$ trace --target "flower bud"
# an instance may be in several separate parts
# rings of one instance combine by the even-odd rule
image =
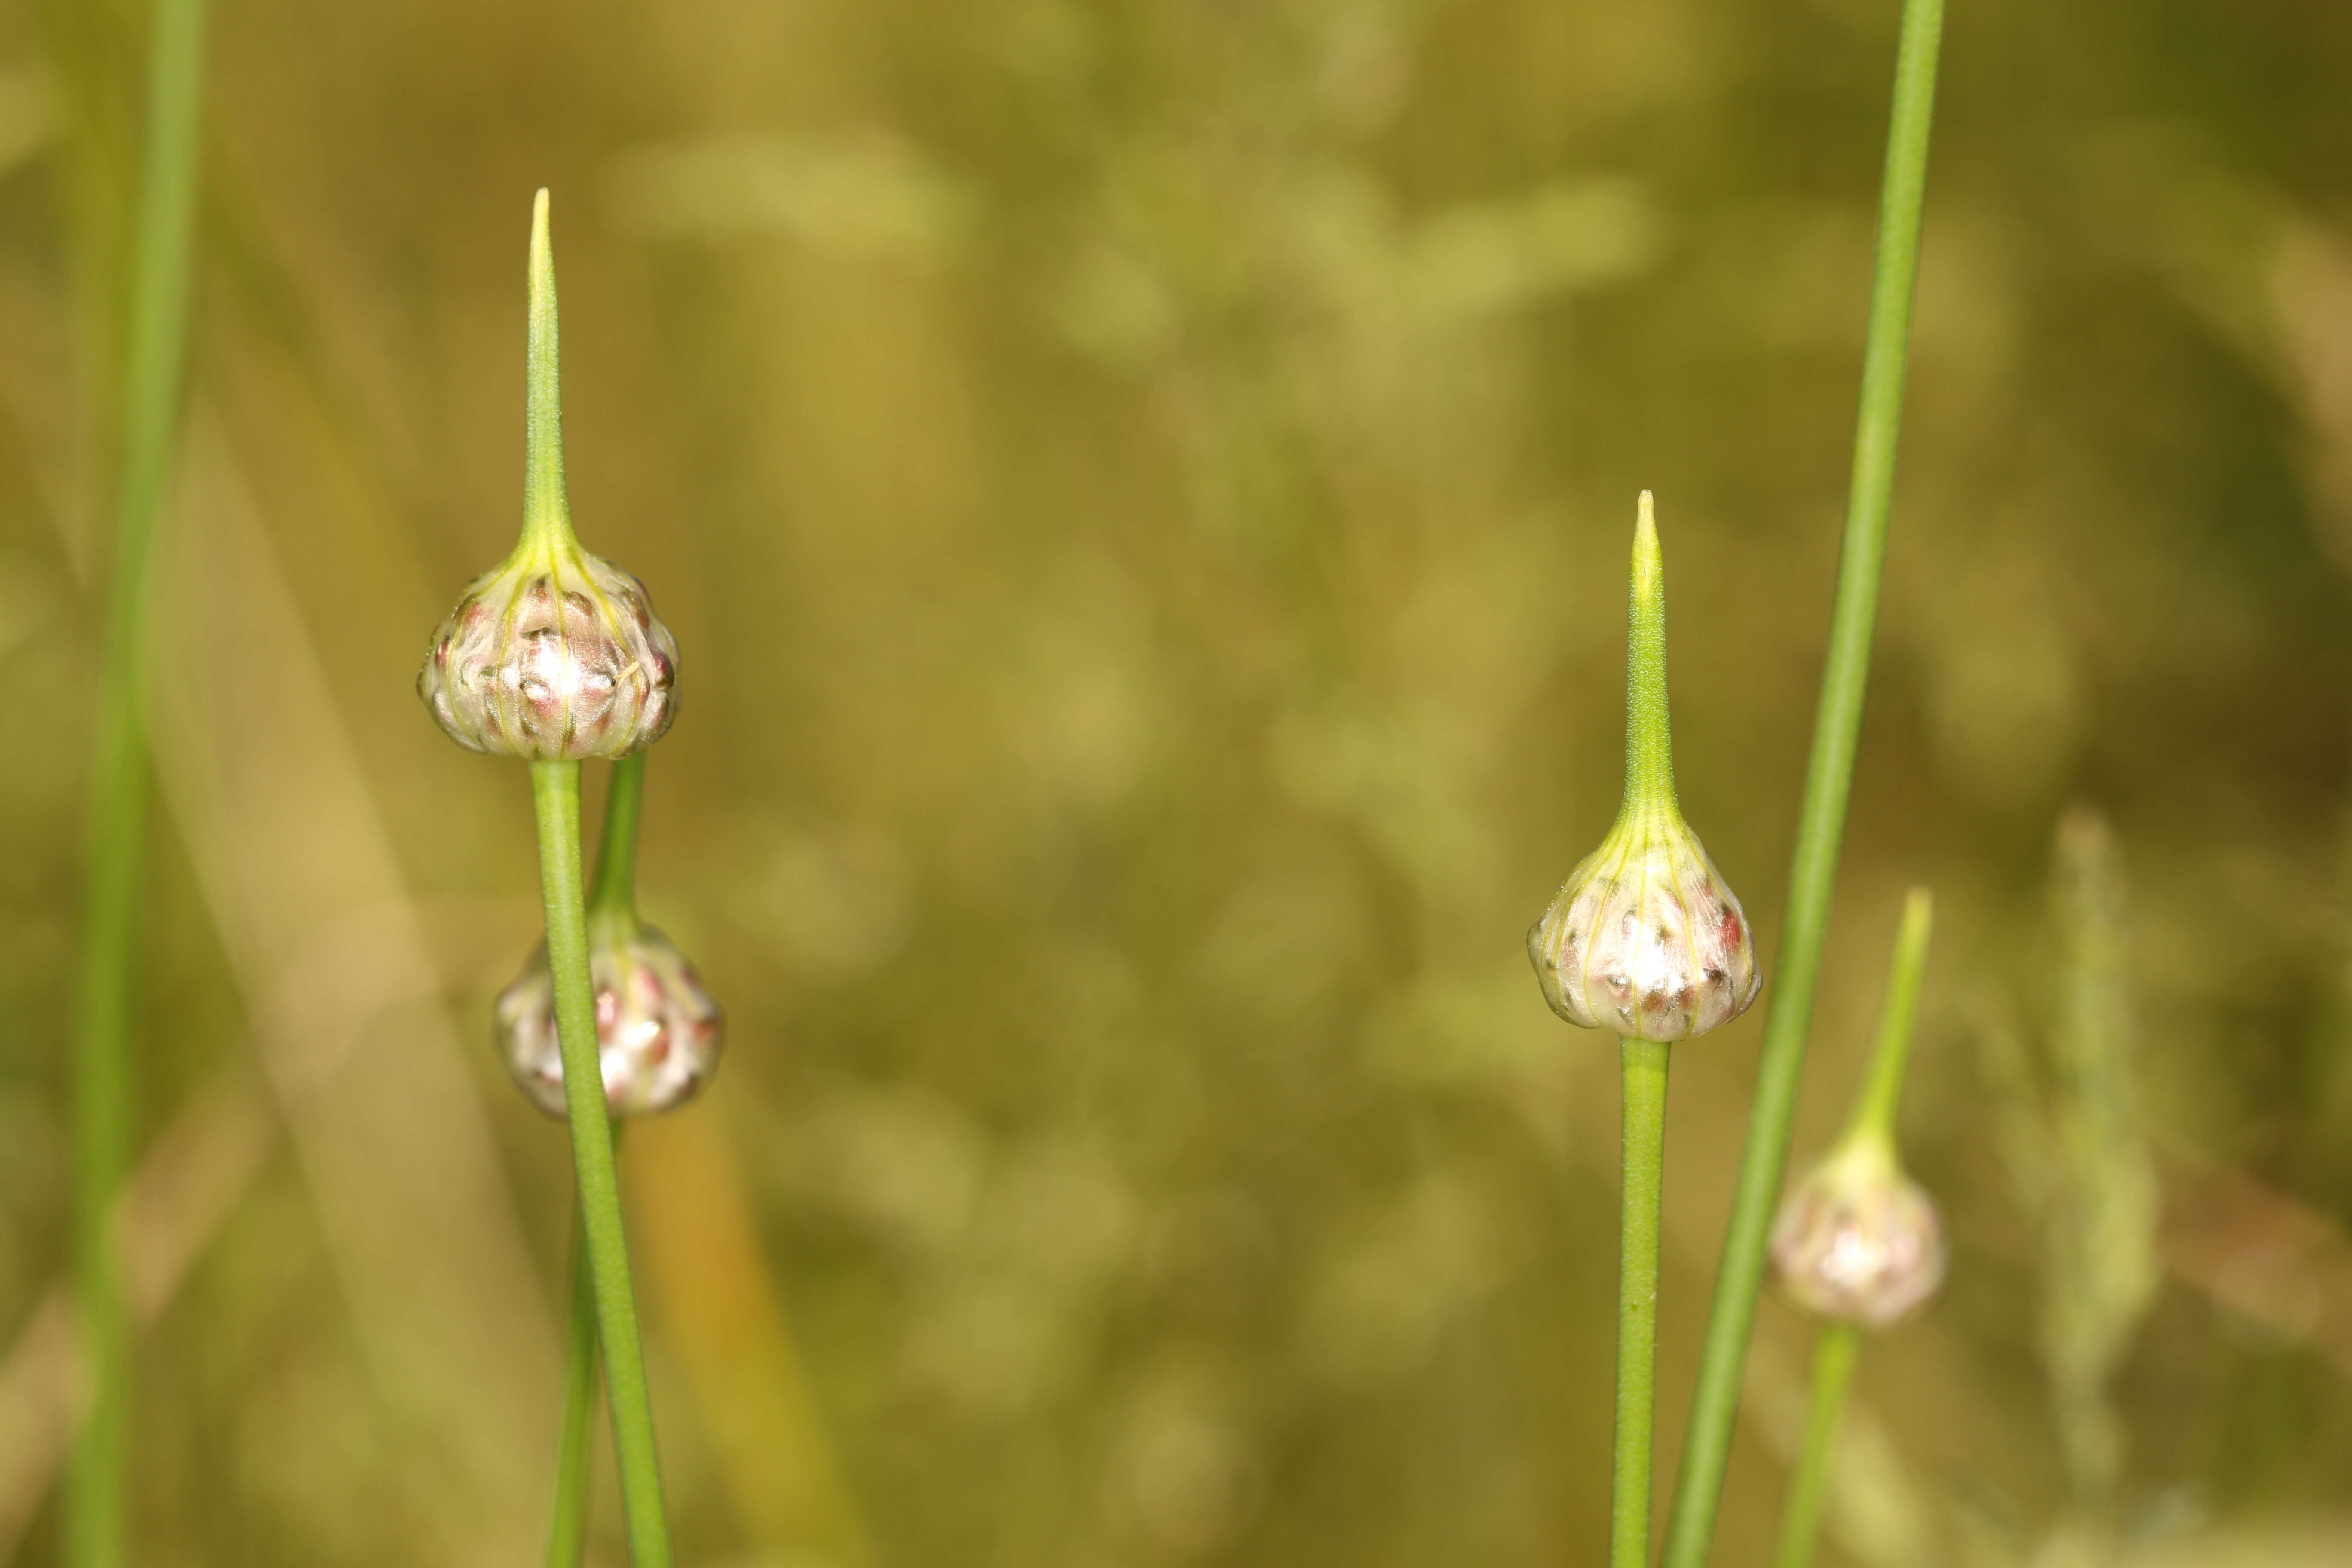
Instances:
[[[1544,996],[1556,1013],[1573,1023],[1644,1040],[1666,1042],[1700,1035],[1737,1016],[1751,1004],[1762,984],[1740,904],[1677,813],[1642,812],[1622,818],[1601,847],[1579,865],[1528,939]]]
[[[677,647],[635,576],[581,549],[571,523],[562,468],[556,298],[545,193],[535,203],[530,264],[525,520],[520,541],[503,564],[475,581],[435,632],[416,689],[446,733],[467,749],[542,763],[627,757],[659,738],[674,718]]]
[[[1790,1193],[1776,1220],[1769,1250],[1781,1287],[1799,1305],[1833,1321],[1876,1329],[1890,1326],[1919,1307],[1937,1290],[1946,1273],[1947,1253],[1938,1211],[1925,1192],[1903,1174],[1888,1149],[1879,1142],[1849,1142],[1814,1169]]]
[[[1545,999],[1558,1015],[1576,1024],[1656,1043],[1698,1036],[1737,1016],[1752,1003],[1762,984],[1743,910],[1681,815],[1675,794],[1665,690],[1663,571],[1649,492],[1641,497],[1633,558],[1629,624],[1627,786],[1617,821],[1600,847],[1580,863],[1527,940]]]
[[[691,964],[658,930],[641,926],[630,936],[599,933],[593,941],[590,961],[602,1076],[609,1111],[616,1118],[669,1110],[693,1097],[709,1079],[716,1065],[723,1037],[723,1015]],[[511,1072],[526,1094],[548,1114],[562,1119],[567,1110],[551,973],[543,942],[517,977],[498,997],[495,1015],[499,1043]]]
[[[543,762],[624,756],[647,746],[666,731],[675,712],[676,642],[652,611],[644,585],[632,574],[574,546],[532,549],[528,544],[500,567],[473,583],[437,630],[417,681],[418,692],[447,735],[470,750]]]

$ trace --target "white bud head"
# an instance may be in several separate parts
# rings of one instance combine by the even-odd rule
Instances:
[[[1691,830],[1671,811],[1629,811],[1597,851],[1580,864],[1528,935],[1528,947],[1545,997],[1555,1012],[1573,1023],[1657,1043],[1701,1035],[1737,1016],[1753,1002],[1762,984],[1743,910]]]
[[[436,632],[417,682],[418,692],[447,735],[470,750],[543,762],[625,757],[658,739],[674,717],[677,647],[668,630],[653,613],[644,585],[625,570],[573,547],[522,548],[509,562],[474,583]]]

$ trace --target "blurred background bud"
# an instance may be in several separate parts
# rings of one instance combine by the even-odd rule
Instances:
[[[701,1090],[715,1068],[722,1040],[723,1015],[691,964],[656,929],[642,927],[625,938],[607,930],[592,931],[591,964],[602,1071],[608,1107],[615,1118],[658,1111],[678,1106]],[[516,1081],[542,1110],[562,1119],[566,1109],[551,976],[543,942],[496,1002],[496,1020],[500,1047]]]
[[[1780,1286],[1800,1306],[1833,1321],[1872,1328],[1887,1328],[1914,1311],[1936,1293],[1945,1278],[1947,1253],[1939,1215],[1926,1193],[1904,1174],[1885,1144],[1864,1140],[1849,1142],[1813,1169],[1788,1195],[1776,1219],[1769,1248]]]

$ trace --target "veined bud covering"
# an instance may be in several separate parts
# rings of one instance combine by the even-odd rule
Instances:
[[[527,542],[506,563],[473,583],[436,631],[418,679],[418,691],[446,734],[470,750],[543,762],[624,756],[647,746],[666,731],[673,716],[677,648],[670,633],[653,613],[644,585],[632,574],[565,542]]]
[[[1737,1016],[1753,1002],[1761,983],[1740,904],[1677,813],[1644,813],[1621,820],[1601,847],[1579,865],[1529,936],[1529,949],[1545,998],[1559,1016],[1582,1026],[1606,1028],[1626,1037],[1664,1042],[1698,1036]]]
[[[1874,1329],[1886,1328],[1910,1314],[1935,1294],[1946,1275],[1947,1252],[1940,1218],[1932,1199],[1903,1173],[1889,1150],[1868,1142],[1844,1145],[1807,1175],[1790,1193],[1777,1217],[1769,1251],[1781,1287],[1795,1302],[1830,1321]]]
[[[535,205],[530,269],[525,520],[520,542],[501,565],[472,583],[436,632],[417,680],[417,691],[446,734],[467,749],[541,763],[628,756],[660,738],[674,716],[677,647],[636,576],[581,549],[572,530],[564,487],[559,387],[557,309],[545,191]]]
[[[658,930],[640,926],[633,933],[600,932],[593,941],[590,959],[602,1076],[609,1111],[616,1118],[667,1110],[692,1098],[712,1076],[723,1039],[723,1014],[689,963]],[[543,942],[496,1002],[495,1017],[501,1049],[519,1085],[541,1110],[561,1120],[567,1113],[551,968]]]
[[[1633,554],[1629,631],[1627,789],[1618,819],[1601,847],[1579,864],[1527,940],[1543,994],[1555,1013],[1573,1023],[1648,1041],[1669,1042],[1700,1035],[1737,1016],[1752,1003],[1762,984],[1743,910],[1681,815],[1674,788],[1664,676],[1663,573],[1650,493],[1642,494]]]

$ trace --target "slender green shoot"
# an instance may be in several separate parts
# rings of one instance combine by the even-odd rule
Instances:
[[[581,769],[576,761],[530,763],[548,955],[551,972],[582,1229],[593,1287],[634,1568],[668,1568],[671,1555],[649,1391],[642,1352],[596,1029],[581,838]],[[525,544],[575,549],[562,463],[557,298],[550,235],[548,192],[541,190],[535,199],[530,248],[527,379]],[[626,876],[608,865],[604,885],[631,886]],[[625,837],[634,845],[634,805]]]
[[[1929,889],[1915,887],[1907,896],[1898,930],[1869,1076],[1840,1144],[1845,1146],[1864,1141],[1893,1146],[1902,1089],[1914,1038],[1932,922],[1933,902]]]
[[[131,1461],[131,1331],[114,1225],[131,1145],[131,986],[145,823],[148,757],[143,712],[151,661],[159,523],[174,468],[188,331],[205,17],[205,0],[156,0],[148,62],[145,138],[132,268],[116,526],[98,699],[87,829],[89,838],[73,1084],[73,1262],[86,1410],[74,1443],[63,1513],[66,1561],[75,1568],[116,1568],[129,1559],[128,1493]]]
[[[580,765],[575,761],[530,763],[540,846],[542,896],[582,1225],[593,1289],[633,1564],[637,1568],[668,1568],[671,1559],[650,1396],[642,1351],[596,1035],[580,839]]]
[[[1821,698],[1801,810],[1780,947],[1772,984],[1748,1135],[1718,1272],[1664,1559],[1665,1568],[1703,1568],[1710,1550],[1773,1214],[1784,1172],[1850,792],[1869,668],[1897,448],[1944,0],[1904,0],[1850,497]]]
[[[641,752],[616,761],[612,771],[593,879],[588,898],[592,924],[620,922],[632,931],[637,924],[636,887],[636,853],[644,784],[645,754]]]
[[[1860,1346],[1860,1331],[1852,1324],[1825,1324],[1816,1335],[1806,1421],[1799,1459],[1790,1479],[1775,1563],[1776,1568],[1809,1568],[1814,1561],[1834,1443]]]
[[[1838,1149],[1871,1148],[1894,1160],[1895,1121],[1916,1026],[1932,923],[1932,897],[1924,887],[1909,892],[1900,923],[1868,1078]],[[1816,1552],[1828,1477],[1843,1405],[1859,1352],[1860,1330],[1851,1323],[1827,1322],[1817,1331],[1806,1426],[1785,1504],[1775,1568],[1810,1568]]]
[[[1664,1120],[1670,1046],[1624,1037],[1621,1041],[1622,1097],[1621,1231],[1610,1568],[1645,1568],[1649,1546]]]
[[[584,1551],[590,1500],[590,1429],[595,1393],[597,1317],[583,1228],[575,1207],[566,1351],[565,1394],[547,1559],[548,1568],[577,1568]],[[635,920],[635,852],[643,789],[644,754],[619,761],[613,769],[588,903],[592,933],[606,919]],[[613,1131],[616,1161],[622,1129],[616,1124]]]
[[[597,1311],[583,1226],[575,1206],[572,1240],[563,1404],[555,1488],[548,1537],[547,1568],[578,1568],[584,1552],[590,1499],[591,1430],[596,1380]]]

